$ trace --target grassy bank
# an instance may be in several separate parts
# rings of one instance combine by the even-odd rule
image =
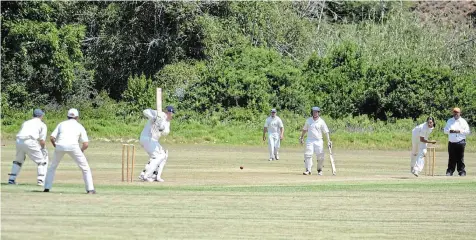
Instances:
[[[250,117],[244,120],[214,116],[203,117],[197,116],[192,113],[183,112],[176,115],[172,125],[172,133],[161,140],[166,143],[188,144],[235,145],[256,145],[265,144],[262,140],[262,130],[266,115],[254,114],[250,113]],[[331,131],[331,138],[335,146],[342,149],[380,149],[384,150],[411,149],[411,131],[415,125],[424,122],[424,118],[414,121],[409,119],[397,120],[392,122],[374,121],[365,116],[355,117],[349,117],[342,119],[332,119],[323,115]],[[90,137],[93,141],[113,141],[117,142],[134,141],[138,139],[146,120],[138,115],[134,117],[115,117],[88,112],[84,114],[80,120],[87,130]],[[281,146],[288,147],[299,147],[298,139],[305,117],[282,111],[281,116],[285,125],[285,138]],[[30,118],[29,114],[17,113],[16,115],[2,119],[2,139],[13,139],[23,121]],[[443,151],[446,147],[447,136],[442,131],[445,121],[437,120],[438,126],[430,138],[438,140],[437,148]],[[53,131],[54,127],[65,118],[62,111],[48,112],[45,120],[49,133]],[[474,138],[471,134],[468,139],[467,151],[476,151],[476,145],[472,143]]]

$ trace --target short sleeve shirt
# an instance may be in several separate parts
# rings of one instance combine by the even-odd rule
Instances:
[[[89,140],[85,128],[78,122],[74,119],[70,119],[59,123],[53,132],[52,132],[51,136],[56,138],[55,143],[56,141],[56,149],[66,151],[71,151],[79,147],[79,142],[89,142]]]
[[[47,133],[47,129],[46,125],[42,122],[40,118],[33,118],[23,123],[19,132],[16,136],[17,138],[28,139],[26,138],[37,140],[45,140],[46,138]]]
[[[329,133],[328,127],[327,126],[324,120],[320,117],[316,120],[315,120],[311,117],[307,119],[303,128],[303,130],[307,130],[308,131],[307,135],[307,139],[310,140],[315,140],[322,139],[323,137],[323,133]]]
[[[420,137],[424,137],[425,140],[428,140],[431,133],[432,133],[433,129],[434,128],[429,128],[427,123],[423,123],[414,128],[413,133],[414,136],[418,136],[418,138]]]
[[[284,128],[282,120],[277,116],[274,117],[274,118],[270,116],[266,120],[264,126],[265,127],[267,128],[268,134],[276,134],[280,133],[280,128]]]

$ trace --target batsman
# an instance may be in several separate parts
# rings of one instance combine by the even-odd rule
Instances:
[[[311,175],[313,162],[312,157],[315,152],[318,164],[317,169],[318,175],[323,175],[322,169],[324,160],[323,137],[323,133],[326,134],[329,149],[333,148],[332,147],[332,143],[330,139],[329,132],[328,128],[325,122],[320,116],[320,107],[312,107],[311,112],[311,116],[306,121],[303,127],[301,135],[299,139],[301,144],[305,143],[303,139],[305,134],[307,133],[306,146],[304,155],[305,171],[302,175]]]
[[[173,106],[167,106],[164,110],[164,112],[150,109],[147,109],[143,111],[144,116],[148,118],[148,120],[141,133],[140,138],[140,143],[149,156],[149,161],[146,165],[144,170],[140,173],[139,179],[143,181],[152,182],[156,181],[159,182],[164,182],[161,176],[168,157],[168,152],[160,145],[159,140],[161,136],[169,135],[170,131],[170,122],[175,112]]]

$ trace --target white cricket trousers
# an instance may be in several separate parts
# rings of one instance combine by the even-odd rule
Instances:
[[[424,143],[420,141],[420,137],[417,133],[416,135],[412,135],[412,142],[411,163],[411,171],[413,172],[420,173],[424,168],[424,163],[425,163],[424,159],[427,151],[427,143]]]
[[[317,170],[322,170],[324,159],[323,139],[315,139],[311,140],[307,139],[306,142],[306,146],[304,156],[305,169],[308,171],[312,171],[313,162],[312,158],[313,154],[316,154],[317,160],[318,165]]]
[[[41,151],[41,147],[38,141],[30,138],[24,139],[16,138],[16,156],[14,161],[12,167],[9,180],[15,181],[16,177],[18,176],[22,166],[25,161],[27,154],[31,160],[37,164],[37,180],[44,181],[48,162],[48,160]]]
[[[277,160],[278,156],[279,153],[278,153],[280,146],[280,139],[279,135],[275,134],[269,134],[268,137],[268,148],[270,157],[268,158]]]
[[[149,156],[149,162],[146,164],[145,169],[142,174],[144,179],[151,178],[155,174],[157,179],[160,179],[165,165],[167,161],[167,154],[157,140],[152,139],[147,137],[140,137],[140,144],[145,150]]]
[[[92,174],[90,167],[86,158],[84,154],[79,147],[77,147],[70,151],[66,151],[55,149],[53,160],[47,171],[45,186],[44,189],[51,189],[55,175],[56,170],[60,162],[66,153],[75,161],[75,162],[82,171],[83,178],[85,185],[86,191],[90,191],[95,189],[94,188]]]

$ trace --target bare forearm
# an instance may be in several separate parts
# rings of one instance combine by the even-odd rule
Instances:
[[[53,147],[56,147],[55,139],[56,140],[54,137],[50,137],[50,142],[51,142]]]
[[[420,142],[425,143],[436,143],[436,141],[432,140],[426,140],[424,137],[420,137]]]
[[[300,138],[303,139],[305,135],[307,132],[307,130],[302,130]]]
[[[84,142],[82,145],[81,150],[83,153],[88,147],[88,142]]]
[[[44,149],[46,144],[45,140],[40,140],[39,143],[42,149]]]

